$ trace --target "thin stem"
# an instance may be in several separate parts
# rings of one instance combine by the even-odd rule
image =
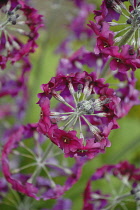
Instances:
[[[51,151],[54,145],[52,142],[51,143],[47,148],[43,155],[42,160],[41,158],[41,163],[43,163],[44,162]]]
[[[72,122],[76,116],[75,113],[71,115],[68,119],[68,121],[63,128],[63,129],[67,129],[66,128],[70,123],[72,123]],[[69,120],[69,118],[70,118],[70,119]]]
[[[59,112],[51,112],[50,116],[51,114],[51,116],[60,115],[67,115],[68,114],[69,115],[73,113],[74,112],[67,112],[63,113]]]
[[[36,157],[33,151],[22,142],[20,142],[19,145],[25,149],[35,158],[36,158]]]
[[[28,164],[19,168],[15,169],[14,169],[10,172],[15,173],[21,172],[20,171],[28,168],[36,165],[36,163],[30,163],[32,164]]]
[[[100,75],[100,77],[105,77],[107,75],[108,71],[110,68],[110,66],[109,65],[112,59],[112,58],[113,57],[109,58],[104,67]]]
[[[119,47],[125,44],[132,35],[133,34],[135,29],[133,28],[132,28],[125,34],[124,35],[122,39],[119,43],[118,45]]]
[[[20,156],[21,156],[35,160],[34,159],[34,157],[24,153],[21,153],[17,151],[13,151],[13,154]]]
[[[11,188],[10,189],[16,200],[18,204],[21,202],[20,198],[17,192],[18,191],[16,191]]]
[[[51,187],[54,188],[56,185],[49,173],[46,167],[44,165],[43,168],[49,179],[51,183]]]
[[[40,174],[41,168],[42,167],[38,166],[32,175],[28,180],[28,182],[34,184],[37,176]]]
[[[63,170],[63,172],[69,175],[73,173],[72,172],[69,168],[65,168],[61,166],[50,163],[46,163],[45,165],[48,166],[52,167],[50,166],[55,167],[59,169]]]

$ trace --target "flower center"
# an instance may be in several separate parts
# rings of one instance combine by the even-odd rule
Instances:
[[[17,5],[13,10],[10,10],[10,5],[7,5],[6,8],[2,8],[1,11],[1,15],[4,17],[0,20],[3,20],[1,21],[2,23],[0,25],[0,30],[4,30],[6,27],[7,26],[13,24],[11,25],[16,25],[17,21],[17,19],[21,16],[18,14],[16,14],[17,12],[21,7],[21,5]]]
[[[21,9],[22,6],[19,4],[13,9],[11,9],[11,5],[10,0],[7,4],[0,9],[0,18],[1,16],[0,23],[0,39],[2,40],[0,46],[0,51],[2,55],[6,56],[10,53],[9,52],[14,50],[14,49],[18,50],[22,48],[21,47],[20,43],[26,42],[30,34],[29,32],[29,28],[26,22],[26,18],[22,10]],[[22,38],[21,36],[27,37],[23,39]],[[20,40],[21,38],[21,42]]]
[[[86,129],[86,125],[88,126],[92,134],[97,140],[101,140],[102,137],[100,135],[101,132],[99,128],[91,123],[92,119],[93,121],[93,116],[98,117],[100,117],[96,119],[101,123],[101,121],[99,118],[104,117],[106,117],[108,114],[104,112],[104,105],[109,103],[110,99],[105,96],[101,96],[100,98],[96,99],[93,98],[93,92],[96,98],[96,94],[93,85],[88,81],[86,81],[84,86],[80,83],[77,87],[77,91],[74,90],[73,84],[69,81],[68,87],[71,94],[71,96],[67,96],[64,98],[56,92],[54,90],[52,93],[55,98],[67,106],[69,111],[71,108],[71,111],[67,112],[51,112],[51,118],[52,122],[56,122],[60,127],[60,129],[67,130],[75,130],[75,127],[78,128],[77,132],[79,137],[84,139],[84,135],[85,133],[82,128]],[[64,142],[68,143],[67,142],[68,139],[64,137]],[[60,108],[62,111],[62,104]],[[72,99],[73,97],[73,101],[72,103]]]

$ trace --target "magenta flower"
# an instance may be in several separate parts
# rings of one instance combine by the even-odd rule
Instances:
[[[108,209],[113,208],[117,206],[123,206],[127,205],[126,201],[131,197],[131,201],[137,203],[138,193],[140,192],[139,188],[140,174],[140,169],[131,164],[126,161],[123,161],[118,164],[114,165],[105,165],[102,167],[97,169],[95,172],[88,181],[84,192],[84,199],[83,210],[90,210],[99,209],[97,210]],[[92,186],[104,186],[102,189],[95,191]],[[104,185],[102,185],[101,185],[99,181],[101,179],[105,179]],[[98,181],[98,185],[91,183],[96,181],[97,179]],[[117,185],[114,185],[114,183],[117,183]],[[101,190],[104,192],[102,194]],[[105,184],[107,185],[106,187]],[[115,178],[115,182],[114,181]]]
[[[96,44],[94,48],[94,52],[97,54],[104,52],[104,48],[105,49],[113,45],[114,45],[114,34],[113,32],[109,30],[109,25],[108,23],[103,21],[102,16],[101,18],[100,16],[96,18],[96,23],[95,23],[92,21],[89,22],[91,23],[87,25],[93,30],[96,35]]]
[[[6,1],[2,1],[0,4],[1,24],[0,27],[1,31],[0,38],[1,40],[0,44],[1,60],[0,65],[3,70],[7,61],[10,60],[13,62],[15,62],[20,59],[24,56],[29,54],[30,52],[34,52],[37,45],[35,41],[38,37],[38,29],[43,26],[42,21],[42,16],[38,14],[37,10],[34,9],[27,5],[24,1],[20,0],[8,0]],[[25,42],[21,41],[24,37]]]
[[[95,11],[95,16],[96,14],[95,20],[102,19],[103,23],[104,21],[108,22],[111,27],[113,27],[114,31],[115,38],[114,41],[118,45],[120,46],[126,44],[133,46],[135,50],[138,50],[138,57],[139,55],[139,50],[140,46],[139,42],[140,36],[139,38],[140,28],[140,12],[139,10],[140,4],[139,0],[130,0],[132,1],[124,0],[114,0],[112,1],[108,0],[104,0],[101,6],[101,10],[97,11]],[[119,23],[118,20],[120,19],[121,18],[121,20]],[[122,19],[121,17],[123,16],[123,18]]]
[[[130,69],[134,70],[133,71],[140,67],[140,60],[137,56],[137,55],[131,46],[127,45],[124,45],[119,48],[118,46],[113,46],[105,49],[104,52],[104,53],[109,55],[112,56],[112,59],[110,63],[110,68],[113,70],[117,70],[118,72],[122,72],[124,73]]]
[[[108,203],[107,199],[109,196],[110,195],[105,195],[100,192],[99,190],[95,191],[92,191],[92,184],[91,180],[89,180],[84,191],[84,195],[83,195],[84,197],[83,210],[92,210],[97,209],[95,210],[100,210],[104,209],[104,208],[107,204]]]
[[[82,172],[82,167],[86,160],[84,159],[78,158],[74,160],[73,165],[69,167],[69,164],[65,165],[66,161],[63,166],[61,154],[62,155],[62,153],[58,155],[58,147],[53,147],[53,143],[47,141],[47,146],[46,143],[46,139],[42,140],[42,136],[38,134],[36,130],[37,124],[27,124],[29,125],[19,127],[7,133],[7,143],[4,145],[2,153],[2,170],[4,175],[6,179],[11,185],[13,189],[26,195],[34,198],[38,200],[42,198],[42,199],[46,200],[51,199],[56,199],[62,196],[64,192],[70,189],[72,185],[76,183],[80,177]],[[64,179],[62,184],[61,175]],[[29,148],[28,144],[33,145]],[[52,144],[49,147],[48,143]]]
[[[41,85],[44,92],[39,94],[40,99],[38,103],[41,108],[41,117],[38,124],[38,131],[44,134],[50,138],[52,142],[62,149],[67,157],[70,156],[70,157],[78,155],[78,156],[82,156],[86,155],[91,158],[95,156],[98,152],[103,152],[106,147],[111,146],[107,138],[111,130],[118,128],[117,121],[116,108],[120,100],[117,96],[116,98],[114,91],[108,87],[108,84],[104,84],[104,78],[97,79],[95,73],[88,74],[86,71],[81,73],[75,73],[67,75],[59,75],[51,79],[49,83]],[[59,102],[59,106],[55,109],[51,111],[51,99],[54,98]],[[96,99],[93,97],[97,95]],[[98,123],[94,122],[98,121]]]

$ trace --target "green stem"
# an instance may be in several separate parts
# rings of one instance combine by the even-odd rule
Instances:
[[[119,45],[119,47],[125,44],[126,44],[126,43],[130,37],[131,37],[134,32],[134,28],[131,28],[125,35],[119,43],[118,47]]]
[[[101,78],[104,78],[107,74],[109,69],[110,69],[109,65],[111,61],[113,58],[111,58],[113,57],[109,58],[104,67],[100,75]]]

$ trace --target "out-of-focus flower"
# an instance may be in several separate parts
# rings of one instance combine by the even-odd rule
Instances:
[[[0,66],[3,70],[4,69],[7,61],[9,60],[13,62],[15,62],[19,60],[26,55],[26,57],[29,53],[34,52],[37,45],[35,41],[38,37],[39,36],[38,31],[39,28],[43,26],[42,20],[42,16],[38,14],[37,10],[27,5],[24,1],[20,0],[7,0],[5,1],[1,1],[0,4],[0,13],[1,17],[0,30],[1,31],[0,36],[0,47],[1,59]]]
[[[8,191],[8,186],[6,181],[5,178],[1,177],[0,180],[0,203],[3,198],[4,198]]]
[[[135,105],[139,105],[140,103],[140,94],[138,90],[137,90],[135,86],[136,86],[136,79],[134,78],[128,78],[127,81],[125,81],[121,83],[120,84],[118,89],[116,89],[116,95],[120,97],[121,99],[121,100],[117,108],[119,118],[121,118],[127,115],[131,108]]]
[[[28,78],[31,67],[31,65],[28,58],[26,57],[25,57],[20,61],[22,62],[14,63],[11,67],[9,64],[5,70],[6,71],[1,71],[0,74],[0,98],[1,102],[0,107],[0,119],[4,119],[4,117],[10,116],[14,117],[13,116],[21,120],[23,118],[27,104],[28,96],[28,90],[27,86],[28,82]]]
[[[103,78],[97,79],[95,73],[88,74],[86,71],[81,73],[75,73],[67,75],[57,75],[57,77],[52,78],[49,83],[41,85],[44,92],[39,94],[39,104],[41,108],[41,117],[38,124],[38,131],[49,137],[53,143],[54,143],[64,151],[66,157],[68,156],[72,157],[77,155],[79,156],[83,156],[87,155],[90,159],[100,152],[104,152],[105,148],[111,145],[107,137],[112,129],[118,128],[118,125],[116,121],[117,117],[116,112],[116,108],[120,100],[115,94],[113,90],[108,87],[110,85],[104,83],[105,80]],[[51,111],[51,99],[54,98],[58,101],[61,102],[57,108]]]
[[[75,5],[74,5],[77,9],[77,13],[75,16],[75,17],[70,18],[69,24],[67,24],[67,29],[69,32],[69,34],[66,39],[64,39],[58,48],[57,47],[56,53],[61,53],[65,56],[67,56],[71,54],[72,51],[73,53],[73,43],[78,40],[83,41],[88,40],[88,46],[93,45],[93,32],[87,25],[87,21],[88,17],[90,14],[95,8],[96,7],[92,4],[90,4],[83,0],[82,1],[78,1],[72,0],[73,1]]]
[[[126,161],[123,161],[118,164],[114,165],[105,165],[102,167],[97,169],[93,175],[91,177],[87,183],[84,193],[84,201],[83,210],[92,210],[96,209],[100,210],[105,209],[109,209],[117,206],[123,206],[127,205],[127,201],[135,203],[139,202],[138,201],[138,194],[140,191],[139,187],[140,175],[140,169],[135,167],[135,166]],[[105,183],[109,186],[106,188],[94,191],[92,189],[92,182],[96,182],[94,181],[99,180],[104,179],[107,181],[103,183]],[[114,185],[114,176],[116,179],[117,185]],[[132,198],[133,194],[135,199]],[[129,198],[131,197],[132,199]]]
[[[42,198],[42,199],[46,200],[51,199],[56,199],[62,196],[64,192],[70,189],[77,181],[80,177],[83,164],[85,163],[85,159],[74,159],[70,166],[66,159],[66,161],[61,162],[62,158],[59,155],[63,154],[59,152],[57,147],[53,147],[52,143],[45,140],[41,141],[41,135],[38,134],[36,130],[37,124],[29,124],[25,126],[20,126],[12,131],[7,137],[7,143],[4,145],[2,153],[2,170],[4,175],[6,179],[11,185],[13,189],[26,195],[34,198],[38,200]],[[63,183],[59,176],[63,176]],[[11,164],[15,162],[17,165]],[[48,145],[49,142],[52,145]],[[30,147],[28,146],[30,143]]]
[[[57,198],[57,203],[53,206],[54,207],[50,209],[52,210],[71,210],[72,206],[72,201],[70,199],[60,198],[58,200]],[[44,208],[46,209],[41,209],[44,210],[50,210],[47,208],[48,209]]]
[[[85,66],[90,68],[94,68],[98,75],[101,72],[106,60],[102,54],[100,54],[96,55],[96,54],[92,52],[87,50],[83,47],[76,51],[71,55],[69,57],[61,58],[57,69],[57,74],[63,73],[61,74],[63,74],[79,72],[83,70]]]

